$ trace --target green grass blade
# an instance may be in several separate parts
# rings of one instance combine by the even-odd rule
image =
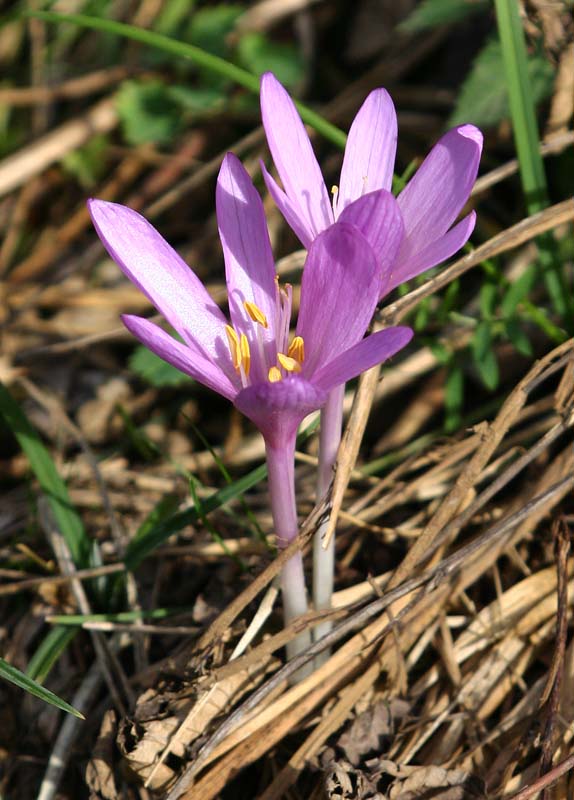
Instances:
[[[46,678],[54,665],[67,647],[77,634],[77,630],[58,626],[50,630],[37,648],[29,662],[26,672],[29,677],[37,682],[42,683]]]
[[[197,524],[199,517],[198,508],[190,508],[152,525],[144,521],[138,533],[128,546],[124,560],[129,571],[135,569],[148,554],[172,535],[178,532],[188,525]],[[267,474],[267,464],[262,464],[233,483],[222,488],[206,499],[202,501],[201,512],[204,516],[240,496],[263,480]],[[308,439],[318,426],[318,416],[313,422],[305,427],[299,434],[297,438],[297,447],[299,447]],[[150,513],[155,514],[155,510]]]
[[[50,691],[39,684],[13,666],[6,662],[4,659],[0,658],[0,677],[14,684],[47,703],[52,705],[60,709],[81,719],[85,719],[84,715],[69,704]]]
[[[125,562],[128,569],[132,570],[136,568],[143,558],[172,535],[178,532],[187,526],[197,523],[200,517],[196,507],[177,513],[158,525],[146,528],[141,535],[137,535],[130,543],[126,551]],[[261,465],[230,485],[224,487],[202,502],[201,512],[204,516],[239,496],[256,485],[266,477],[267,471],[266,465]]]
[[[91,543],[86,533],[81,520],[70,500],[66,486],[59,474],[48,450],[18,404],[0,382],[0,413],[26,455],[33,471],[41,487],[47,498],[59,528],[70,550],[73,560],[77,567],[87,567],[90,561]]]
[[[161,50],[192,62],[196,65],[231,80],[247,89],[255,94],[259,94],[259,77],[222,58],[207,52],[198,47],[149,30],[136,27],[125,23],[79,14],[64,14],[52,12],[35,11],[25,14],[48,22],[68,23],[114,35],[118,35]],[[343,132],[306,106],[297,102],[296,104],[303,120],[328,140],[341,149],[345,146],[346,136]]]
[[[106,613],[67,615],[52,615],[47,620],[48,624],[59,625],[69,627],[75,627],[80,626],[87,622],[99,622],[128,623],[143,620],[163,620],[167,618],[184,614],[192,614],[194,609],[193,605],[174,608],[162,608],[150,610],[145,609],[106,614]]]
[[[517,0],[495,0],[496,15],[508,87],[510,108],[521,179],[528,211],[531,215],[548,206],[547,185],[543,162],[539,147],[539,139],[535,108],[528,70],[526,45]],[[572,324],[572,305],[569,301],[567,287],[560,266],[554,241],[550,233],[538,238],[540,266],[556,313],[562,318],[567,317]]]

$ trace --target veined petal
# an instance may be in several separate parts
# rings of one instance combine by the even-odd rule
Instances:
[[[332,360],[336,354],[349,348],[362,338],[370,322],[379,298],[380,282],[380,271],[378,259],[367,240],[356,227],[345,223],[335,223],[314,240],[309,250],[302,275],[300,308],[296,333],[303,338],[305,347],[305,358],[302,376],[311,378],[315,370]]]
[[[216,190],[216,208],[220,237],[224,254],[231,321],[238,332],[244,332],[252,349],[257,347],[258,336],[270,347],[270,343],[275,341],[276,319],[276,305],[275,268],[262,201],[249,176],[239,160],[229,152],[224,159],[218,178]],[[245,301],[255,304],[263,313],[267,322],[267,328],[252,321],[244,305]],[[265,380],[269,364],[261,364],[259,359],[253,359],[254,380]],[[272,357],[269,351],[268,360]]]
[[[341,173],[337,207],[339,213],[349,204],[366,193],[382,189],[391,190],[397,143],[397,118],[392,100],[386,89],[377,89],[370,93],[359,110],[351,126],[347,141]]]
[[[193,343],[208,357],[216,358],[219,350],[218,342],[225,337],[224,329],[226,319],[201,282],[181,258],[145,218],[133,210],[118,204],[92,199],[87,204],[96,230],[108,252],[125,274],[146,296],[187,343]]]
[[[263,177],[267,188],[279,210],[288,224],[299,239],[305,249],[309,248],[310,244],[314,237],[307,220],[300,212],[298,206],[291,201],[279,186],[270,174],[263,163],[261,161],[261,168]]]
[[[473,211],[464,218],[440,238],[429,243],[426,248],[416,252],[409,258],[403,261],[398,257],[391,274],[387,292],[408,280],[439,264],[448,259],[453,255],[466,243],[473,231],[476,220],[476,213]]]
[[[385,190],[380,190],[364,195],[345,208],[339,218],[340,223],[346,222],[355,225],[367,239],[379,260],[381,278],[380,297],[387,292],[392,269],[404,236],[404,226],[401,214],[396,200],[391,193]]]
[[[367,337],[335,358],[329,363],[320,369],[313,377],[313,382],[316,387],[328,392],[374,366],[383,362],[391,357],[408,344],[414,334],[410,328],[400,326],[383,330]]]
[[[254,384],[240,391],[234,402],[239,410],[254,422],[268,442],[273,446],[279,446],[294,434],[301,421],[311,412],[323,406],[327,398],[325,391],[299,376],[290,376],[275,383],[265,382]]]
[[[304,218],[314,237],[333,222],[333,213],[328,193],[308,136],[297,110],[288,93],[270,72],[263,74],[261,81],[261,104],[262,120],[270,152],[286,193],[292,204],[298,205],[300,216]]]
[[[472,125],[463,125],[446,133],[433,148],[409,183],[397,198],[405,225],[405,237],[398,259],[405,261],[445,233],[456,219],[468,198],[476,178],[482,147],[482,133]]]
[[[195,346],[188,346],[176,340],[161,328],[147,319],[132,315],[122,315],[122,320],[127,329],[143,344],[150,350],[165,361],[204,385],[233,401],[238,391],[238,386],[234,385],[227,375],[215,364],[204,356]]]

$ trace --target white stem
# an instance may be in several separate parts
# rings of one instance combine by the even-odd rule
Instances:
[[[317,500],[322,500],[330,485],[341,439],[343,411],[344,384],[331,392],[321,415],[318,476],[317,487]],[[335,545],[335,535],[333,535],[327,548],[323,548],[323,539],[328,523],[327,521],[320,526],[315,535],[313,550],[314,561],[313,580],[313,602],[316,610],[330,609],[334,583]],[[329,620],[316,626],[314,630],[314,637],[316,641],[331,630],[332,624]],[[329,658],[329,651],[324,651],[316,660],[316,667]]]
[[[279,547],[283,548],[296,538],[298,531],[295,496],[294,470],[295,435],[283,447],[273,447],[266,441],[269,489],[275,530]],[[286,626],[296,617],[307,612],[308,608],[302,557],[299,552],[287,562],[282,571],[281,580],[283,598],[284,620]],[[307,649],[311,643],[310,631],[305,631],[297,636],[287,644],[287,657],[291,659]],[[296,674],[296,680],[301,679],[309,671],[304,668]]]

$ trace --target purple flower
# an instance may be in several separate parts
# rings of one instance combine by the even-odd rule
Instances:
[[[283,191],[262,165],[265,182],[279,209],[304,246],[308,248],[318,235],[336,221],[352,222],[361,229],[379,256],[388,261],[386,242],[378,225],[378,216],[371,213],[372,205],[366,210],[361,199],[373,192],[391,189],[397,141],[397,120],[392,100],[385,89],[371,91],[354,119],[348,136],[338,188],[334,187],[331,201],[308,136],[294,104],[284,88],[271,73],[265,73],[261,82],[261,105],[263,124],[274,163],[283,185]],[[476,177],[482,148],[482,134],[475,126],[468,124],[453,128],[439,140],[397,199],[404,226],[404,237],[386,283],[382,286],[381,297],[396,286],[449,258],[467,241],[475,225],[474,211],[452,227],[469,196]]]
[[[300,310],[294,337],[290,336],[292,293],[290,285],[281,286],[276,275],[262,202],[240,162],[230,153],[224,160],[217,182],[216,211],[225,262],[230,324],[197,277],[151,225],[138,213],[122,206],[93,199],[88,204],[97,232],[109,253],[130,280],[138,286],[181,337],[181,342],[147,319],[129,315],[121,317],[129,330],[147,347],[170,364],[226,397],[258,426],[265,438],[270,498],[278,544],[285,547],[298,533],[294,476],[294,452],[297,427],[308,413],[323,406],[334,388],[393,355],[410,341],[413,331],[404,327],[389,328],[363,339],[380,294],[381,265],[370,244],[355,225],[343,221],[320,233],[310,245],[302,279]],[[387,242],[392,258],[402,243],[403,227],[397,203],[387,191],[364,201],[363,208]],[[281,574],[285,623],[308,610],[302,559],[300,552],[288,561]],[[304,650],[310,644],[310,634],[306,630],[286,645],[289,658]]]
[[[219,174],[216,195],[217,216],[225,263],[231,325],[193,272],[143,216],[123,206],[98,200],[89,200],[89,210],[101,241],[128,278],[139,287],[181,337],[181,343],[148,319],[124,314],[123,323],[142,343],[167,362],[230,400],[260,428],[269,447],[279,448],[294,438],[298,425],[307,414],[324,405],[329,391],[396,353],[408,343],[413,333],[406,327],[391,328],[362,339],[379,299],[380,266],[369,243],[353,224],[342,222],[320,233],[310,245],[302,280],[300,309],[295,336],[289,338],[292,292],[290,285],[281,286],[277,278],[261,200],[240,162],[228,153]],[[395,254],[401,244],[402,230],[397,203],[386,191],[370,212],[379,229],[390,239]]]

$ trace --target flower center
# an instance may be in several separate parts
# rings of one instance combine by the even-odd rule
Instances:
[[[275,327],[275,354],[270,359],[269,342],[264,341],[263,330],[269,328],[268,320],[264,312],[253,301],[244,301],[244,307],[250,320],[254,323],[253,335],[248,331],[249,337],[243,332],[239,334],[230,324],[225,326],[233,367],[240,378],[243,388],[251,384],[250,375],[252,359],[256,357],[256,363],[260,366],[259,373],[266,376],[271,383],[280,381],[289,374],[301,372],[305,354],[304,342],[302,337],[296,335],[288,345],[292,300],[292,287],[287,283],[283,288],[276,277]],[[269,360],[276,361],[269,368]]]

